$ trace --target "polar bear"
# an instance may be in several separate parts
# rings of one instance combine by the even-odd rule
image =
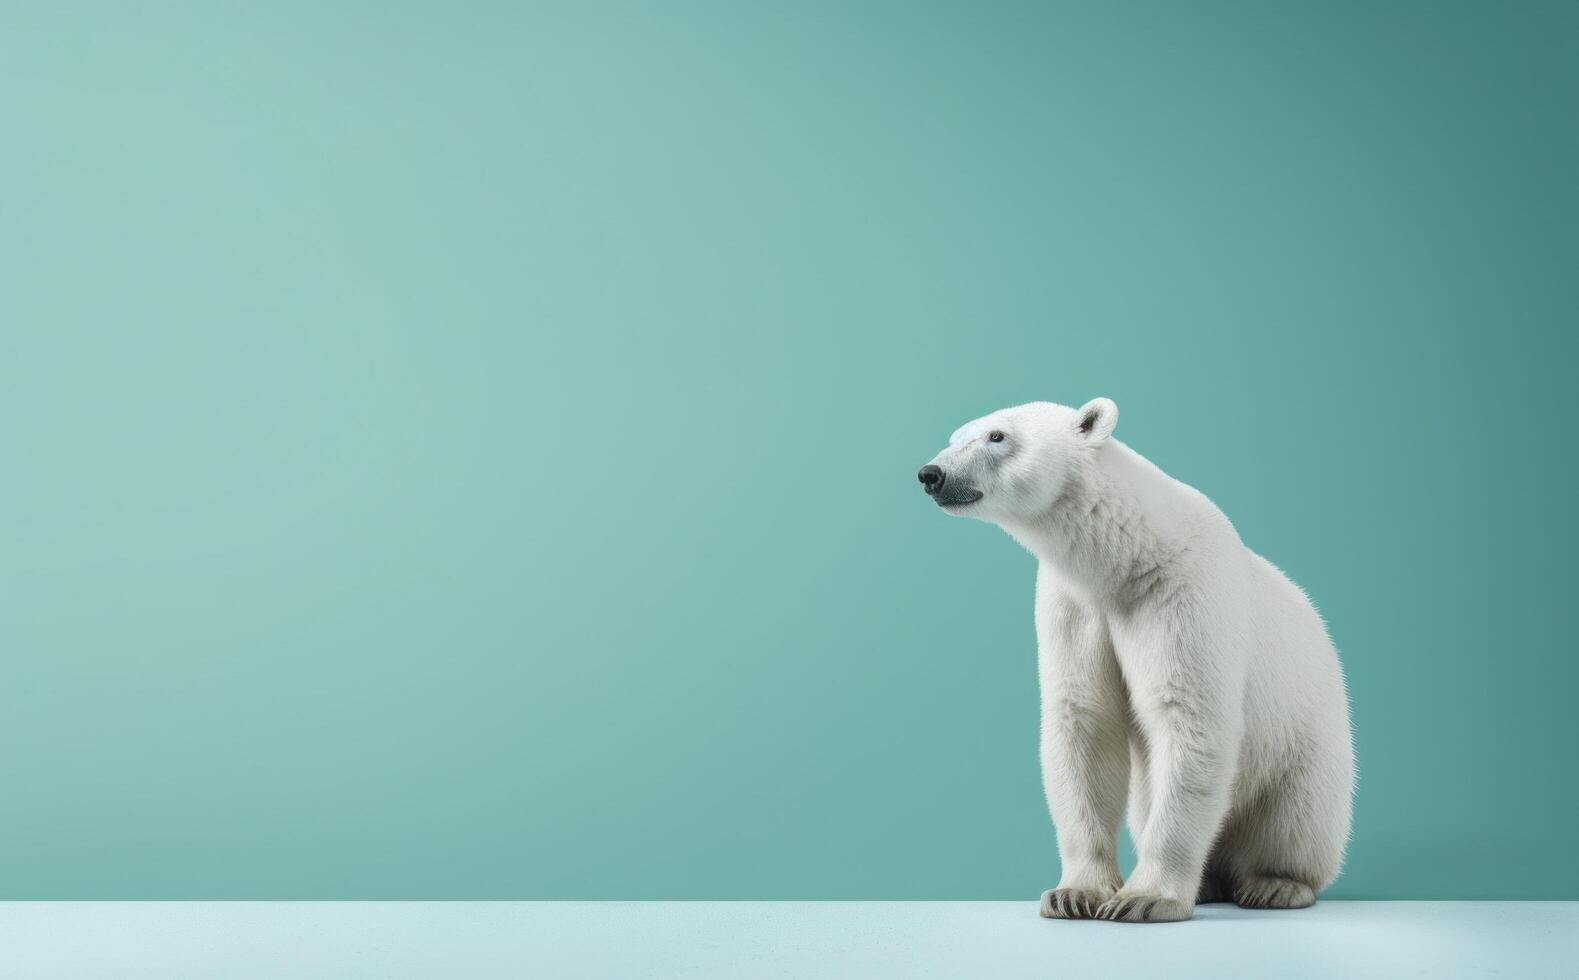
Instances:
[[[1338,872],[1350,826],[1354,771],[1347,698],[1337,653],[1308,597],[1273,565],[1247,548],[1223,513],[1205,495],[1172,478],[1112,436],[1119,414],[1113,401],[1099,397],[1078,409],[1038,402],[998,411],[965,425],[918,475],[924,490],[946,512],[998,524],[1039,560],[1035,612],[1042,705],[1041,755],[1044,787],[1057,833],[1062,878],[1042,899],[1042,916],[1152,922],[1189,919],[1197,902],[1229,900],[1249,908],[1306,908]],[[1126,881],[1117,865],[1116,838],[1126,801],[1138,863]]]

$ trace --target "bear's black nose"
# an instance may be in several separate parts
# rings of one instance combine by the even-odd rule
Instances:
[[[934,495],[940,491],[944,483],[945,477],[944,471],[936,465],[929,464],[922,467],[918,473],[918,478],[927,494]]]

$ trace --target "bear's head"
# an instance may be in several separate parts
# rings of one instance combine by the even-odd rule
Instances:
[[[1010,526],[1034,521],[1051,507],[1077,472],[1113,432],[1119,415],[1114,401],[1098,397],[1078,409],[1041,401],[1000,410],[966,424],[952,434],[948,446],[918,471],[918,477],[925,492],[946,512]]]

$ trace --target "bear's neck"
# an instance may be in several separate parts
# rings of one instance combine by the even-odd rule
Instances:
[[[1180,511],[1179,485],[1147,460],[1114,439],[1098,449],[1074,474],[1059,497],[1034,525],[1011,531],[1039,560],[1050,563],[1067,580],[1077,583],[1096,596],[1127,604],[1153,588],[1182,548],[1183,529],[1190,523]]]

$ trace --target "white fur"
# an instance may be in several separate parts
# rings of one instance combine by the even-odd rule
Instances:
[[[1228,520],[1206,496],[1170,477],[1111,436],[1118,414],[1113,402],[1099,398],[1078,410],[1043,402],[1005,409],[963,426],[933,462],[945,472],[938,501],[982,495],[946,509],[1000,525],[1040,560],[1035,608],[1043,707],[1041,753],[1046,794],[1057,830],[1063,879],[1043,897],[1043,915],[1157,921],[1190,918],[1195,902],[1229,899],[1253,908],[1308,906],[1338,872],[1350,825],[1353,764],[1347,700],[1337,654],[1311,601],[1285,575],[1244,545]],[[1126,882],[1117,865],[1116,837],[1126,804],[1139,862]]]

